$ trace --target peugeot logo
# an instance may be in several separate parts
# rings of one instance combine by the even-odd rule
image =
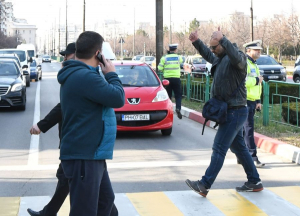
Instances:
[[[271,70],[271,73],[274,73],[274,70]]]
[[[140,100],[140,98],[128,98],[127,100],[129,104],[135,105],[139,104]]]

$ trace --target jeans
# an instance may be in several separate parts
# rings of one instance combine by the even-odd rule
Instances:
[[[252,159],[246,146],[243,135],[243,125],[246,119],[248,114],[247,107],[237,109],[228,109],[226,122],[224,124],[220,124],[214,140],[213,148],[213,152],[211,158],[210,164],[200,182],[207,188],[211,188],[211,187],[223,165],[226,154],[229,148],[234,153],[241,163],[247,175],[248,181],[252,183],[256,183],[260,181],[259,175],[254,164]]]
[[[182,96],[181,91],[181,82],[180,78],[164,78],[170,81],[169,85],[166,88],[166,90],[170,99],[172,99],[172,91],[174,91],[176,104],[176,109],[182,110],[181,109],[181,100]]]
[[[251,101],[247,100],[248,116],[244,124],[244,133],[245,131],[244,137],[246,145],[248,148],[249,152],[252,157],[253,161],[258,160],[257,156],[257,152],[256,145],[254,139],[254,118],[257,101]]]
[[[70,212],[69,216],[109,216],[111,212],[115,197],[108,174],[105,160],[62,160],[61,162],[65,175],[69,179],[70,201]]]

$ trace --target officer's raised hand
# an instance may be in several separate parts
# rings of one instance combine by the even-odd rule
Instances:
[[[197,30],[196,31],[191,33],[189,37],[189,39],[192,43],[196,41],[198,39],[198,35]]]

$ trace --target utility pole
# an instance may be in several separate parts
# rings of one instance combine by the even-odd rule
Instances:
[[[60,53],[60,27],[61,29],[60,24],[60,19],[61,11],[61,7],[59,10],[59,26],[58,30],[59,36],[59,40],[58,53]]]
[[[54,28],[54,43],[53,47],[54,51],[54,56],[56,56],[56,51],[55,53],[56,49],[55,47],[56,33],[56,19],[55,17]]]
[[[134,27],[133,40],[133,58],[135,55],[135,5],[134,7]]]
[[[85,0],[84,0],[83,5],[83,33],[85,30]]]
[[[171,0],[170,1],[170,24],[169,37],[169,44],[172,44],[172,28],[171,15]]]
[[[250,10],[251,16],[251,27],[250,31],[251,33],[251,41],[255,40],[254,39],[253,23],[253,0],[251,0],[251,6]]]
[[[65,36],[66,36],[65,43],[66,41],[65,45],[67,48],[68,40],[68,34],[67,21],[67,0],[66,1],[66,26],[65,31],[66,29]]]
[[[156,0],[156,71],[158,71],[157,67],[159,64],[160,60],[163,55],[163,0]]]

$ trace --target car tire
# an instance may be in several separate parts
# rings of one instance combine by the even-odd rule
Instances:
[[[40,80],[42,80],[42,73],[39,79]]]
[[[162,135],[165,136],[170,136],[172,132],[172,127],[168,129],[165,129],[161,130]]]
[[[300,76],[296,77],[294,79],[295,84],[296,83],[300,83]]]
[[[51,61],[50,62],[51,64]]]

